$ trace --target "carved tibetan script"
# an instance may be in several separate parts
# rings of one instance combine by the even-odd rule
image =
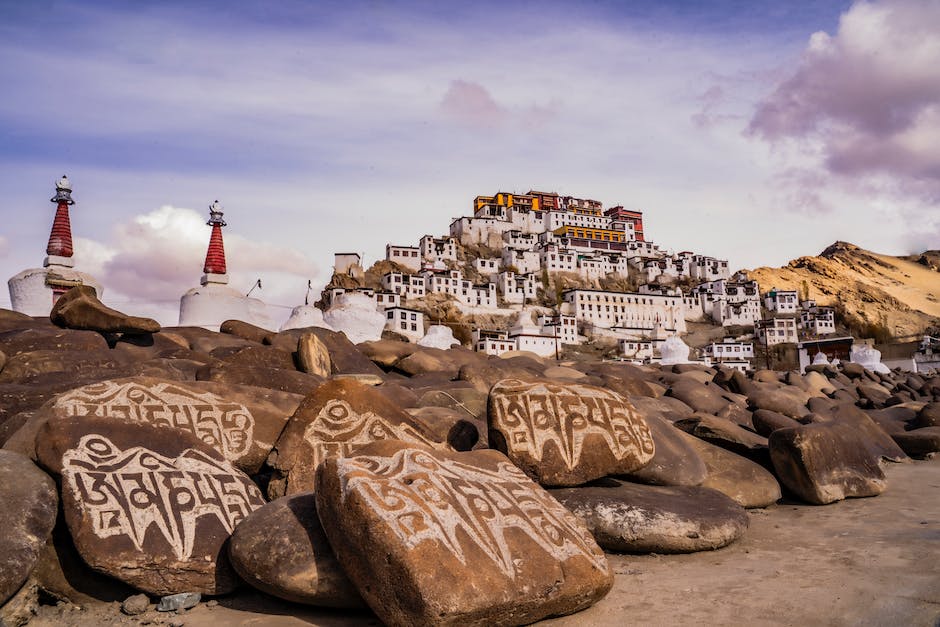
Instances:
[[[188,449],[176,458],[169,458],[140,446],[122,450],[105,437],[100,435],[87,435],[63,456],[62,477],[90,521],[94,535],[103,539],[115,536],[126,536],[138,550],[142,550],[146,533],[152,526],[161,534],[179,561],[193,556],[197,522],[206,517],[214,518],[228,534],[252,511],[265,503],[259,489],[245,476],[199,451]]]
[[[55,401],[55,407],[63,409],[69,415],[88,415],[117,417],[132,421],[184,429],[221,453],[228,460],[235,461],[244,456],[252,446],[255,421],[251,413],[244,405],[228,402],[218,395],[208,392],[199,392],[168,382],[147,384],[131,381],[105,381],[76,389],[62,395]]]
[[[506,378],[495,385],[491,393],[494,426],[506,436],[508,448],[517,453],[523,452],[535,460],[541,461],[546,444],[553,442],[568,470],[575,468],[580,461],[583,452],[585,437],[590,434],[598,435],[605,441],[616,459],[621,460],[629,456],[650,459],[654,452],[654,444],[649,428],[633,407],[617,394],[600,388],[575,384],[530,383]]]
[[[305,429],[304,439],[313,450],[313,468],[317,467],[324,459],[332,457],[346,457],[358,446],[381,440],[400,440],[432,446],[441,446],[423,435],[415,428],[407,424],[394,425],[387,420],[371,412],[357,413],[345,400],[333,399],[326,403],[317,416]]]
[[[418,449],[403,449],[388,457],[355,456],[338,461],[343,482],[342,492],[344,503],[351,493],[362,497],[405,546],[411,549],[428,540],[438,541],[462,564],[467,565],[467,549],[486,556],[507,577],[516,578],[516,560],[522,557],[512,544],[517,532],[525,534],[546,553],[559,561],[578,556],[585,557],[602,570],[607,571],[606,562],[589,533],[577,519],[544,490],[529,479],[509,461],[500,462],[493,470],[437,457]]]

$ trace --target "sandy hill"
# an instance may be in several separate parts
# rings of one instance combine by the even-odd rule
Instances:
[[[780,268],[761,267],[749,272],[751,277],[759,282],[762,290],[773,288],[797,290],[803,298],[806,292],[821,305],[835,306],[845,315],[867,323],[884,325],[892,335],[903,336],[921,333],[928,327],[940,324],[940,266],[937,262],[940,251],[927,251],[922,254],[903,257],[884,255],[868,251],[846,242],[837,242],[827,248],[818,256],[801,257]]]

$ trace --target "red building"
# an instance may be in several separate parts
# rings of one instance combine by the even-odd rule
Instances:
[[[623,206],[615,206],[605,211],[604,214],[616,220],[632,223],[634,228],[636,241],[645,241],[644,236],[642,212],[626,210]]]

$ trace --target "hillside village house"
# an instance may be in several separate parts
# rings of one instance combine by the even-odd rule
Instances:
[[[416,342],[425,336],[424,314],[420,311],[403,307],[391,307],[385,310],[386,320],[386,329],[397,333],[406,337],[412,342]]]
[[[421,268],[422,264],[422,259],[419,247],[403,246],[399,246],[388,244],[386,247],[386,260],[396,263],[414,272],[418,272]]]
[[[768,346],[784,343],[796,343],[798,339],[796,319],[787,317],[774,317],[769,319],[760,320],[755,323],[755,340],[759,343]]]
[[[641,333],[653,330],[660,320],[669,333],[687,333],[682,297],[678,295],[666,296],[662,295],[594,290],[573,289],[563,292],[562,299],[569,307],[569,313],[579,320],[601,328],[610,329],[614,328]]]
[[[805,335],[818,336],[833,334],[836,332],[835,323],[835,313],[834,308],[817,306],[815,301],[805,301],[801,303],[799,324]]]
[[[769,311],[780,314],[796,314],[799,310],[799,302],[796,290],[779,290],[772,288],[770,292],[766,293],[764,297],[764,305]]]

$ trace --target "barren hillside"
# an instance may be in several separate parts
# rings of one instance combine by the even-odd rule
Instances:
[[[800,257],[781,268],[761,267],[749,272],[752,278],[758,281],[763,291],[773,287],[798,290],[802,299],[805,291],[820,304],[841,307],[846,314],[871,323],[884,324],[892,335],[901,336],[920,333],[929,326],[940,324],[940,274],[934,261],[938,256],[938,251],[927,251],[921,255],[897,257],[874,253],[845,242],[836,242],[817,256]]]

